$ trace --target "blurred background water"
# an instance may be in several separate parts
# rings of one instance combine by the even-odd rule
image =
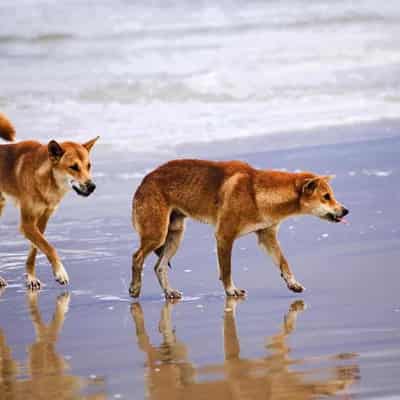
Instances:
[[[350,124],[398,117],[400,112],[400,3],[396,0],[379,1],[319,0],[245,1],[241,0],[205,1],[156,1],[136,2],[124,0],[109,1],[1,0],[0,5],[0,108],[10,116],[17,126],[20,139],[35,137],[44,140],[54,136],[82,139],[94,134],[101,134],[103,143],[141,153],[153,151],[173,155],[177,145],[194,142],[209,142],[336,125]]]

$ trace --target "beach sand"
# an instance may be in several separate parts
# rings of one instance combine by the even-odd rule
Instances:
[[[400,300],[399,292],[400,226],[399,212],[400,136],[378,139],[380,126],[375,123],[376,139],[366,140],[353,133],[361,127],[341,127],[347,142],[315,144],[316,132],[291,149],[284,145],[271,152],[267,137],[251,145],[247,141],[181,147],[179,155],[245,160],[258,168],[297,169],[337,175],[333,183],[336,197],[350,209],[349,225],[327,223],[311,217],[290,219],[282,224],[280,235],[281,244],[297,278],[308,290],[297,295],[288,291],[272,262],[258,247],[253,234],[236,241],[233,258],[233,272],[236,283],[249,291],[244,301],[226,300],[218,277],[212,227],[188,221],[184,242],[172,263],[170,278],[174,287],[183,291],[184,299],[174,304],[164,302],[153,270],[154,256],[146,260],[142,296],[137,300],[129,299],[130,261],[138,239],[131,226],[130,217],[132,195],[143,174],[161,162],[158,157],[137,160],[134,154],[110,151],[99,146],[93,155],[94,173],[98,188],[93,196],[84,199],[70,193],[48,226],[47,236],[59,251],[71,278],[69,288],[60,287],[53,281],[47,259],[39,257],[38,274],[45,286],[39,294],[28,294],[24,288],[23,273],[28,244],[18,232],[17,211],[9,204],[0,223],[1,274],[10,283],[0,297],[0,399],[8,399],[183,399],[312,399],[322,397],[336,399],[394,399],[400,396]]]

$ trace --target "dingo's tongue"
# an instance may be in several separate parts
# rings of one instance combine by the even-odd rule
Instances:
[[[349,223],[346,219],[342,217],[340,220],[340,223],[349,224]]]

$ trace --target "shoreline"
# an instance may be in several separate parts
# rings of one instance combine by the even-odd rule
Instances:
[[[346,143],[366,142],[376,140],[395,138],[400,135],[400,119],[384,119],[368,122],[361,122],[353,124],[336,125],[297,130],[272,133],[270,134],[251,136],[234,139],[216,141],[209,143],[197,143],[193,142],[179,145],[176,148],[178,153],[183,155],[192,154],[208,155],[210,157],[217,157],[229,153],[230,156],[252,154],[257,147],[257,152],[266,152],[284,150],[291,150],[317,146],[340,145]]]
[[[400,118],[398,119],[385,119],[339,125],[324,126],[307,129],[302,129],[246,136],[230,139],[224,139],[205,142],[192,141],[182,143],[170,148],[165,152],[136,152],[129,146],[125,149],[121,149],[119,145],[102,144],[100,140],[96,146],[101,159],[109,159],[115,156],[126,161],[134,159],[134,162],[144,166],[151,160],[158,158],[159,164],[174,158],[227,158],[227,154],[231,157],[238,157],[256,152],[269,152],[299,149],[317,146],[325,146],[338,144],[364,142],[394,138],[400,135]]]

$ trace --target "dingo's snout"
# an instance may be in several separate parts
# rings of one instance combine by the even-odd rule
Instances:
[[[82,196],[87,197],[91,194],[93,193],[96,188],[96,187],[95,183],[91,180],[88,180],[84,183],[75,183],[75,181],[72,185],[73,190],[74,189],[76,193]]]
[[[333,222],[342,222],[346,223],[345,219],[344,218],[348,213],[349,215],[349,210],[342,206],[341,206],[338,213],[328,213],[327,218],[328,219]]]

